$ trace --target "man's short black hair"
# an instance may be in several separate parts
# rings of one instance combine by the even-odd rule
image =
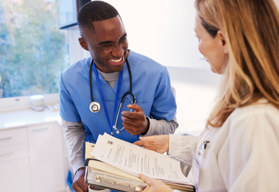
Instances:
[[[79,27],[83,27],[94,28],[94,25],[93,27],[92,22],[96,21],[100,21],[108,19],[115,17],[119,15],[118,11],[111,5],[105,2],[101,1],[90,1],[81,7],[78,14],[78,23]]]

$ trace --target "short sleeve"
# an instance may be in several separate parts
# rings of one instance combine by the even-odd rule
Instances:
[[[63,71],[60,76],[60,87],[59,92],[60,110],[60,115],[63,120],[71,122],[80,122],[81,120],[79,114],[71,97],[71,96],[67,90],[63,77]]]
[[[151,110],[151,112],[152,118],[159,119],[163,119],[167,121],[169,121],[173,120],[176,114],[176,103],[173,91],[172,90],[169,74],[166,68],[164,67],[161,73],[160,79],[158,85],[156,89],[154,100]]]

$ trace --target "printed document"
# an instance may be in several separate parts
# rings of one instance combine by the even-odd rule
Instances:
[[[91,153],[95,158],[126,171],[131,173],[137,175],[141,173],[150,177],[166,181],[170,183],[189,183],[187,179],[183,174],[180,167],[180,162],[165,155],[143,148],[122,140],[116,138],[105,133],[105,134],[99,136],[93,151]]]

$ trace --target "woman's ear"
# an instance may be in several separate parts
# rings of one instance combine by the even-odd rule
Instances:
[[[222,31],[220,29],[217,33],[217,35],[220,41],[220,43],[223,48],[225,54],[228,54],[229,53],[228,44],[226,41],[226,40]]]
[[[79,40],[79,43],[82,48],[88,51],[89,51],[86,41],[81,37],[77,40]]]

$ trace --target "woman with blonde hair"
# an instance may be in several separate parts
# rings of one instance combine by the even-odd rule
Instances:
[[[217,102],[208,119],[205,130],[197,137],[193,136],[167,135],[143,137],[134,144],[162,153],[168,151],[168,154],[180,160],[185,165],[191,168],[187,177],[196,187],[197,191],[229,191],[234,192],[249,191],[279,191],[278,179],[279,175],[279,53],[279,15],[278,10],[273,0],[195,0],[197,12],[195,31],[199,41],[199,49],[210,65],[213,72],[223,74],[223,82],[218,95]],[[141,175],[142,179],[148,184],[144,191],[173,191],[168,186],[157,180]],[[187,172],[186,168],[182,169]]]

